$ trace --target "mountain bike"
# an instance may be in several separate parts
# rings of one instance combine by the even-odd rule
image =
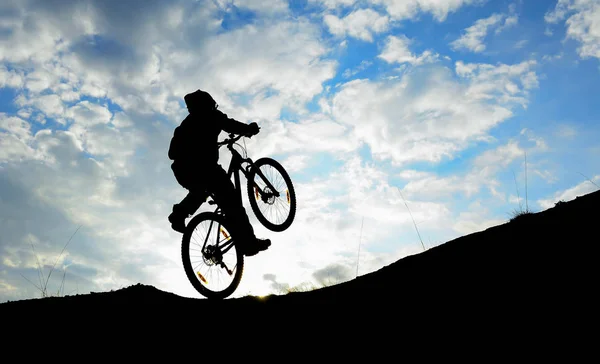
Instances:
[[[229,296],[237,289],[242,277],[244,266],[244,254],[236,248],[236,241],[243,238],[236,235],[234,223],[229,220],[214,200],[214,196],[209,193],[206,201],[211,205],[217,205],[214,211],[201,212],[192,218],[186,227],[182,240],[182,257],[185,273],[194,288],[205,297],[213,299],[223,299]],[[233,147],[243,135],[229,134],[229,138],[218,143],[218,147],[227,146],[232,155],[227,175],[234,178],[234,185],[241,203],[242,195],[240,172],[246,177],[248,198],[253,212],[261,224],[272,231],[281,232],[289,228],[295,217],[296,209],[296,196],[293,184],[288,174],[281,164],[272,158],[264,157],[254,161],[248,157],[244,157]],[[266,213],[269,208],[277,209],[273,214]],[[271,221],[281,216],[282,222]]]

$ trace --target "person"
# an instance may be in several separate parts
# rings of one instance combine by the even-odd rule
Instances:
[[[170,144],[168,153],[169,159],[173,161],[171,167],[177,182],[189,192],[181,202],[173,205],[172,213],[168,217],[172,229],[181,233],[185,232],[185,219],[194,214],[212,192],[214,200],[228,220],[234,222],[234,227],[243,238],[243,243],[236,246],[247,256],[252,256],[267,249],[271,243],[269,239],[260,239],[255,236],[252,226],[231,180],[223,168],[217,163],[219,158],[218,137],[221,131],[251,137],[259,132],[258,125],[254,122],[246,124],[229,117],[218,109],[218,105],[208,92],[199,89],[183,97],[189,113],[185,119],[175,129]]]

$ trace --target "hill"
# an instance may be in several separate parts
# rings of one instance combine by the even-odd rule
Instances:
[[[158,312],[176,312],[190,309],[205,312],[234,312],[238,314],[261,312],[264,318],[277,318],[283,312],[290,317],[316,312],[342,316],[347,312],[403,315],[403,320],[413,315],[458,315],[475,320],[479,317],[536,317],[569,318],[585,314],[592,304],[596,285],[596,246],[600,240],[598,236],[598,207],[600,203],[600,190],[567,202],[559,202],[556,206],[541,212],[524,215],[504,224],[452,240],[421,253],[406,257],[377,271],[337,285],[313,291],[262,298],[246,297],[215,302],[204,299],[185,298],[140,284],[114,291],[62,297],[14,301],[0,304],[0,314],[25,310],[29,312],[68,312],[72,310],[95,312],[99,310],[115,309],[132,314],[148,309]]]

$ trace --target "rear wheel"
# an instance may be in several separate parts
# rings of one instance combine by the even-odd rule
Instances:
[[[234,236],[230,233],[231,229],[223,215],[211,212],[202,212],[190,220],[182,239],[182,256],[183,264],[186,275],[193,286],[199,293],[208,298],[223,299],[231,295],[239,285],[243,273],[244,263],[244,256],[236,247]]]
[[[296,194],[290,177],[283,167],[276,160],[269,158],[261,158],[254,162],[254,167],[248,178],[247,188],[250,205],[258,220],[267,228],[273,231],[280,232],[285,230],[290,226],[294,219],[296,211]],[[266,185],[265,177],[273,187],[273,189]]]

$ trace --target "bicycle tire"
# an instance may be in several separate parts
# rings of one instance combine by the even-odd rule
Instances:
[[[287,229],[292,223],[295,217],[296,211],[296,196],[294,187],[288,173],[279,162],[271,158],[264,157],[254,161],[254,167],[260,169],[260,167],[267,165],[272,167],[280,173],[288,189],[284,192],[287,198],[289,198],[288,203],[290,208],[288,216],[283,223],[277,224],[270,222],[262,212],[258,205],[253,183],[257,171],[253,167],[247,181],[247,189],[250,205],[255,215],[261,224],[272,231],[281,232]]]
[[[236,255],[235,275],[232,281],[225,289],[217,291],[212,290],[203,285],[197,275],[190,258],[190,243],[194,229],[204,221],[212,220],[226,227],[226,230],[233,240],[235,234],[228,228],[229,224],[223,215],[212,212],[202,212],[191,219],[187,226],[182,238],[181,254],[184,270],[188,279],[194,288],[202,295],[209,299],[223,299],[233,294],[239,285],[243,274],[244,266],[244,255],[237,248],[234,242],[234,247]]]

